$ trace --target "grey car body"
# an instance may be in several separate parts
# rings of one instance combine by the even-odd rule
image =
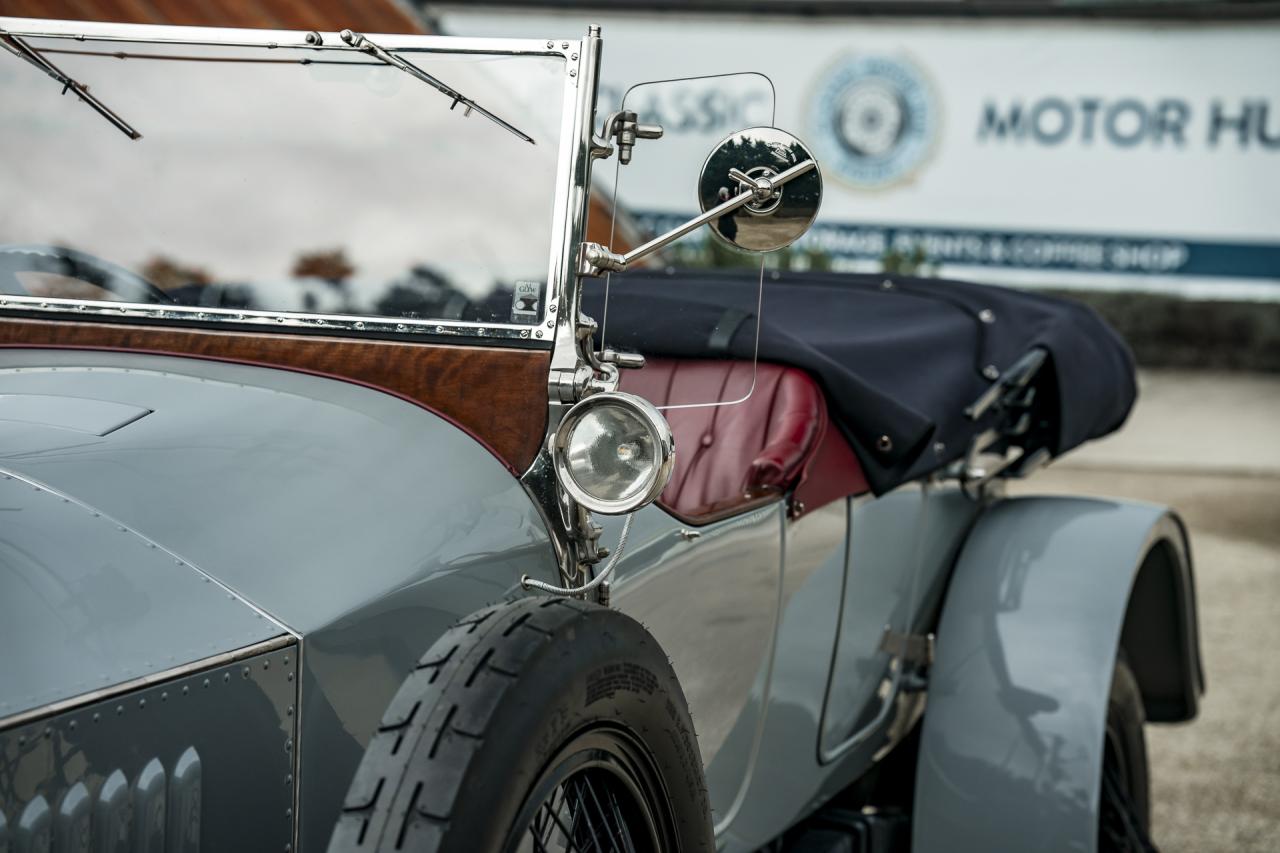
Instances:
[[[408,400],[337,378],[200,357],[34,345],[7,338],[0,319],[0,777],[0,850],[72,850],[91,836],[102,849],[323,850],[353,772],[388,702],[415,661],[450,624],[488,604],[525,595],[522,576],[559,583],[571,536],[547,509],[544,463],[515,474],[459,425]],[[1190,719],[1203,689],[1186,530],[1169,509],[1116,501],[967,495],[955,482],[932,477],[883,495],[843,497],[796,518],[781,500],[696,528],[654,504],[638,511],[612,585],[612,606],[641,620],[672,658],[697,726],[718,840],[725,850],[751,850],[771,840],[867,773],[913,730],[920,732],[912,849],[1092,850],[1111,666],[1123,644],[1154,722]],[[929,636],[936,654],[922,684],[885,638]],[[564,370],[562,343],[574,340],[571,273],[562,262],[564,308],[553,321],[552,372]],[[242,34],[98,27],[96,35],[244,41]],[[93,304],[42,306],[17,298],[6,306],[23,318],[76,309],[75,321],[108,322]],[[593,125],[588,111],[562,194],[583,208],[581,164]],[[583,90],[595,85],[586,39],[560,46]],[[581,237],[585,213],[566,202],[566,234]],[[303,34],[269,33],[255,40],[302,44]],[[608,520],[601,541],[614,541],[619,522]],[[5,31],[22,31],[22,21],[0,19]]]

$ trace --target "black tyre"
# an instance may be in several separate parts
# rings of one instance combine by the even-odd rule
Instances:
[[[1136,679],[1123,654],[1117,659],[1110,692],[1105,734],[1097,849],[1102,853],[1143,853],[1156,850],[1150,839],[1150,796],[1149,771],[1144,733],[1145,713],[1143,702]]]
[[[432,851],[436,853],[507,853],[511,851],[714,851],[709,806],[698,749],[683,693],[664,652],[641,625],[620,613],[576,600],[533,598],[487,608],[459,622],[433,645],[395,695],[356,773],[329,846],[330,853],[353,851]]]

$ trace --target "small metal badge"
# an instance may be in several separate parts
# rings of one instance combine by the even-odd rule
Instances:
[[[539,320],[539,306],[542,283],[535,281],[516,281],[512,297],[511,323],[521,323],[536,324]]]

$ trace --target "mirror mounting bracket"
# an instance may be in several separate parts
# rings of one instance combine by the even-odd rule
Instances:
[[[775,175],[748,176],[736,169],[731,170],[730,175],[744,183],[736,195],[684,223],[621,255],[595,242],[583,242],[579,249],[578,274],[584,276],[599,276],[606,272],[625,272],[630,264],[649,256],[690,232],[729,213],[764,199],[772,199],[783,185],[817,168],[816,160],[808,159],[794,165]]]
[[[639,124],[637,113],[633,111],[620,110],[609,114],[605,119],[600,134],[592,137],[590,148],[591,159],[606,159],[612,155],[615,149],[615,140],[620,163],[625,166],[631,162],[633,149],[638,139],[660,139],[665,131],[659,124]]]

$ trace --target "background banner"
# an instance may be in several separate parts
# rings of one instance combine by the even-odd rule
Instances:
[[[1224,25],[1158,22],[753,17],[702,14],[650,16],[598,11],[565,13],[432,7],[441,29],[452,34],[579,36],[589,21],[604,25],[603,110],[617,106],[629,85],[651,79],[752,70],[767,73],[777,87],[777,123],[813,145],[824,171],[826,193],[817,226],[802,244],[840,268],[879,269],[887,253],[919,258],[940,274],[1035,286],[1161,291],[1200,298],[1280,299],[1280,24],[1270,22]],[[662,96],[643,100],[642,119],[664,124],[663,161],[700,163],[715,142],[759,116],[769,90],[726,89],[713,79],[653,88]],[[645,181],[629,181],[621,200],[645,224],[658,228],[697,211],[684,167],[647,171]]]

